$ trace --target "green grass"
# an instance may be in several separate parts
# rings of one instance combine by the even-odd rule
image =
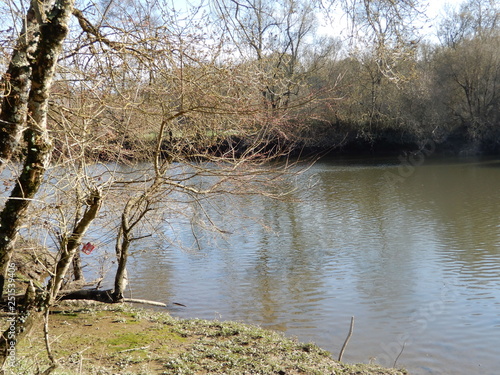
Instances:
[[[378,375],[401,375],[407,372],[391,369],[384,369],[367,365],[346,365],[333,360],[331,354],[312,343],[303,343],[286,338],[282,334],[255,326],[232,322],[223,322],[194,319],[190,320],[176,319],[167,314],[132,308],[125,305],[100,305],[90,309],[68,310],[51,315],[50,324],[52,350],[60,365],[53,374],[67,375],[86,374],[98,375],[113,374],[265,374],[293,374]],[[18,365],[11,371],[12,375],[23,374],[35,374],[49,365],[40,328],[31,339],[18,346]]]

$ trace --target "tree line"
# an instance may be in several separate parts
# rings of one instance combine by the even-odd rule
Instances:
[[[256,141],[266,145],[262,151],[286,148],[286,152],[308,150],[398,151],[405,147],[416,147],[430,139],[454,151],[498,152],[498,105],[499,45],[498,4],[489,0],[469,0],[435,21],[438,41],[428,42],[420,29],[428,27],[418,2],[365,1],[355,0],[338,2],[336,11],[346,13],[348,33],[343,38],[318,34],[319,17],[331,11],[323,3],[291,0],[268,1],[256,0],[215,0],[206,5],[179,11],[171,4],[159,2],[104,2],[73,11],[73,22],[80,24],[65,40],[51,92],[48,125],[53,133],[79,135],[70,144],[74,152],[84,144],[85,155],[109,160],[126,157],[142,159],[152,149],[161,122],[168,121],[164,155],[173,157],[232,152],[237,143],[239,154]],[[58,135],[54,150],[62,155],[70,151]],[[10,74],[5,74],[3,84],[8,90]],[[15,40],[14,34],[4,39]]]

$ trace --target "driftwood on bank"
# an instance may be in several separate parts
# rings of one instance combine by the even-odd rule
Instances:
[[[75,289],[73,290],[63,290],[59,292],[57,299],[58,301],[69,300],[83,300],[100,302],[105,303],[117,303],[121,302],[143,304],[155,306],[167,307],[166,303],[144,299],[124,298],[120,300],[113,300],[113,290],[111,289],[104,290],[88,289]],[[24,303],[25,294],[20,294],[15,296],[17,305]],[[0,301],[0,307],[7,307],[7,299],[3,297]],[[187,307],[183,304],[174,302],[172,305]]]
[[[84,289],[78,289],[80,290],[66,291],[61,291],[58,297],[58,300],[91,300],[99,302],[110,303],[124,302],[131,303],[135,303],[151,305],[165,307],[167,307],[167,304],[160,302],[148,300],[140,299],[124,298],[116,302],[113,298],[113,290],[111,289],[106,290]]]
[[[87,289],[77,289],[75,290],[63,290],[58,293],[57,300],[91,300],[99,302],[110,303],[118,302],[113,300],[112,295],[112,289],[105,290]]]

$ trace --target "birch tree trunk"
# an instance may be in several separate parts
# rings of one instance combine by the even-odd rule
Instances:
[[[27,144],[27,153],[20,176],[0,215],[0,291],[3,292],[8,266],[12,256],[19,229],[25,220],[29,205],[40,186],[50,159],[51,142],[47,129],[47,115],[49,94],[58,58],[62,49],[62,44],[68,33],[68,24],[74,5],[74,0],[58,0],[47,10],[47,5],[37,0],[32,0],[31,6],[26,17],[25,32],[19,36],[18,49],[14,50],[9,68],[10,80],[16,88],[16,94],[5,97],[2,104],[2,130],[0,134],[0,155],[4,160],[12,155],[24,128],[24,137]]]
[[[12,54],[11,60],[7,69],[4,75],[5,87],[4,93],[0,93],[2,100],[0,114],[0,172],[3,170],[17,149],[26,125],[28,109],[28,103],[31,86],[32,65],[40,37],[38,33],[39,25],[36,18],[35,9],[32,3],[26,14],[22,30]]]
[[[119,231],[119,236],[117,237],[116,248],[116,254],[118,262],[117,270],[115,276],[115,283],[114,290],[112,296],[114,301],[117,302],[124,300],[124,295],[128,282],[127,267],[129,247],[132,240],[130,236],[130,231],[126,229],[128,229],[128,221],[124,213],[124,217],[122,219],[122,225]]]
[[[62,44],[68,33],[68,24],[74,5],[74,0],[57,0],[53,3],[45,3],[37,0],[33,0],[27,14],[24,29],[14,50],[8,70],[9,79],[15,91],[3,98],[1,119],[0,145],[1,169],[16,150],[23,131],[27,147],[27,153],[21,173],[0,215],[0,291],[3,292],[8,268],[14,249],[19,230],[26,220],[28,209],[43,180],[45,172],[50,160],[51,142],[47,128],[47,115],[49,94],[58,58],[62,49]],[[34,321],[40,311],[41,296],[33,296],[33,288],[31,288],[26,306],[18,312],[16,328],[17,341],[31,331]],[[4,366],[9,346],[7,330],[0,339],[0,366]]]

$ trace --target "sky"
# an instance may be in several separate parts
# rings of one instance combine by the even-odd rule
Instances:
[[[428,0],[427,15],[430,19],[432,19],[445,14],[445,7],[448,5],[452,7],[452,8],[456,8],[466,0]]]
[[[430,39],[435,39],[435,24],[432,20],[442,15],[445,5],[449,4],[455,7],[466,0],[422,0],[428,4],[426,13],[430,20],[431,20],[429,26],[422,29]],[[318,28],[318,32],[321,34],[334,36],[347,37],[347,33],[346,29],[347,25],[345,19],[335,20],[333,27],[330,22],[321,22]],[[208,4],[209,0],[170,0],[178,10],[185,10],[188,4],[194,5],[202,3],[204,4]]]
[[[437,29],[437,24],[434,20],[445,15],[445,9],[447,6],[451,6],[451,8],[456,8],[466,0],[428,0],[428,5],[426,13],[430,21],[431,26],[428,30],[429,36],[431,40],[437,41],[436,31]]]
[[[447,3],[454,4],[458,4],[462,2],[460,1],[454,0],[431,0],[429,1],[428,2],[427,15],[431,18],[439,15],[439,14],[444,7]]]
[[[433,20],[444,14],[444,9],[447,4],[455,7],[466,0],[427,0],[426,14],[430,21],[428,26],[422,28],[423,32],[428,38],[432,40],[436,38],[435,34],[436,32],[436,24]],[[320,26],[318,27],[318,31],[320,34],[344,37],[346,37],[348,33],[346,29],[347,25],[345,18],[335,21],[333,26],[331,22],[320,22]]]

